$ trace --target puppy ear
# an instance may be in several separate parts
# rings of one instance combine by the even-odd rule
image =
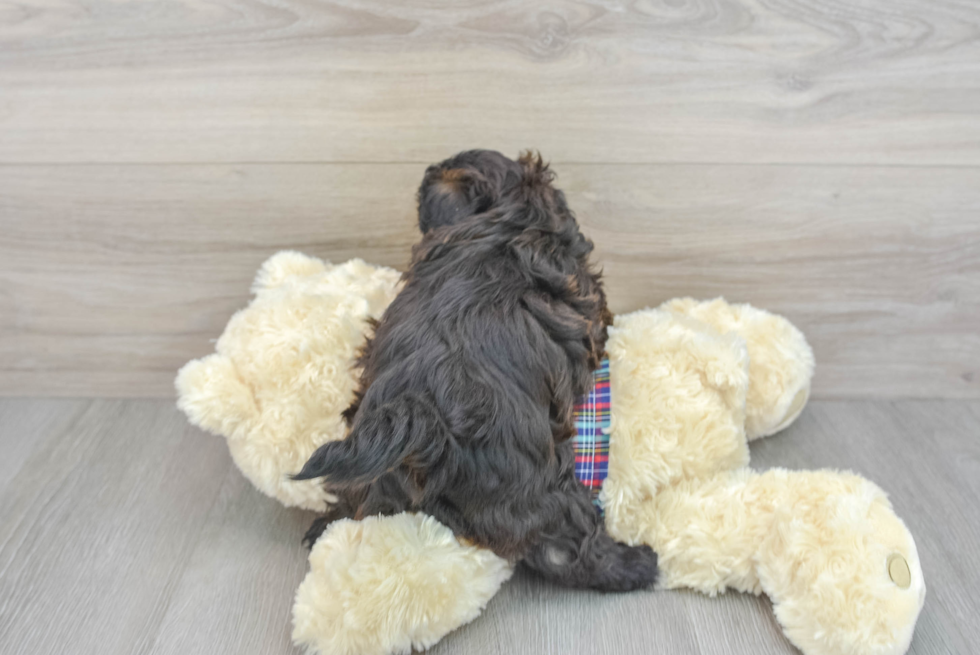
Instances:
[[[424,233],[436,228],[456,223],[461,220],[489,209],[497,199],[496,187],[481,172],[468,168],[457,168],[445,169],[438,166],[430,166],[427,170],[418,193],[418,209],[420,230]]]
[[[525,187],[531,190],[540,192],[546,189],[550,189],[555,177],[554,173],[550,170],[549,165],[545,163],[539,152],[528,150],[521,153],[518,162],[521,166],[523,170],[523,182]]]
[[[577,231],[577,223],[568,207],[563,193],[552,185],[556,177],[539,153],[530,150],[522,153],[518,160],[522,170],[521,189],[522,199],[529,211],[530,223],[537,224],[552,230],[568,230],[570,238]]]

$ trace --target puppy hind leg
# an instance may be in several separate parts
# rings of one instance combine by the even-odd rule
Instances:
[[[338,502],[328,508],[325,514],[315,519],[304,536],[303,543],[308,548],[312,549],[315,543],[331,524],[339,520],[353,518],[356,511],[356,504],[354,504],[347,498],[341,496]]]
[[[329,490],[338,496],[338,502],[327,509],[326,514],[316,519],[307,532],[303,541],[310,549],[333,522],[343,519],[361,520],[370,516],[385,515],[392,515],[415,509],[414,497],[420,496],[420,492],[414,484],[407,472],[403,470],[396,470],[383,475],[369,485],[360,485],[341,490],[335,487]]]
[[[649,587],[655,582],[657,573],[657,555],[648,545],[632,546],[614,541],[606,531],[601,519],[591,502],[588,491],[579,484],[576,488],[554,493],[550,500],[559,503],[564,520],[553,525],[545,534],[542,540],[533,547],[523,562],[546,579],[566,586],[588,588],[609,592],[623,592]]]

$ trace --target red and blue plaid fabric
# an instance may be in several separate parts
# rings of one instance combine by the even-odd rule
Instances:
[[[575,459],[575,474],[578,480],[591,491],[593,501],[600,510],[599,493],[608,473],[609,431],[611,420],[610,408],[611,402],[609,364],[608,359],[604,359],[593,375],[594,382],[593,389],[575,405],[574,412],[575,429],[577,433],[574,439]]]

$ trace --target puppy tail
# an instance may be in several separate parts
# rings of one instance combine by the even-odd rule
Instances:
[[[327,442],[316,450],[299,473],[291,478],[298,481],[326,476],[331,483],[352,484],[369,482],[405,463],[413,469],[427,470],[454,450],[455,444],[451,433],[436,408],[425,399],[412,395],[405,395],[366,412],[361,409],[346,440]]]

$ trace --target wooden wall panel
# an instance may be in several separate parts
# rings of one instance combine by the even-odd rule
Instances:
[[[467,147],[538,148],[553,161],[607,268],[611,302],[621,312],[680,294],[728,296],[787,313],[809,333],[821,362],[815,390],[821,396],[980,396],[978,326],[980,129],[980,5],[962,0],[680,0],[467,0],[365,0],[253,2],[238,0],[41,0],[0,6],[0,394],[167,395],[175,367],[206,352],[231,313],[246,302],[248,282],[263,259],[282,247],[340,260],[357,255],[379,263],[403,265],[413,239],[413,193],[425,165]]]
[[[562,162],[651,162],[947,164],[980,165],[980,5],[962,0],[678,0],[549,0],[540,3],[521,0],[348,0],[332,2],[162,1],[44,0],[7,6],[0,15],[0,162],[430,162],[465,147],[538,148]]]
[[[656,304],[677,295],[724,296],[786,314],[805,331],[815,348],[818,364],[815,392],[818,397],[980,397],[980,189],[974,168],[948,167],[791,166],[555,164],[559,179],[604,265],[611,304],[617,313]],[[171,394],[173,373],[185,360],[208,353],[230,314],[247,303],[249,282],[262,261],[279,249],[293,248],[337,262],[355,256],[401,268],[416,237],[413,193],[424,166],[390,164],[207,165],[37,165],[0,168],[0,394],[151,396]]]

